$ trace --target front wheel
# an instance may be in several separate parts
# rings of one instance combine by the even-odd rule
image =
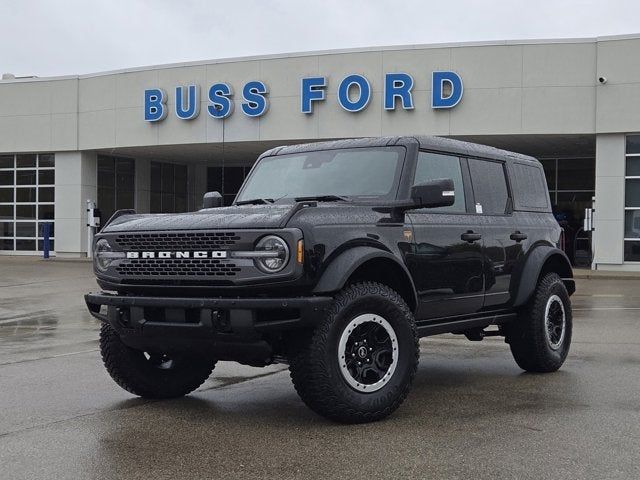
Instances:
[[[384,285],[371,282],[363,282],[348,286],[336,296],[334,304],[328,315],[290,360],[291,376],[295,387],[302,400],[315,412],[330,419],[347,423],[360,423],[378,420],[389,415],[400,406],[408,394],[416,372],[419,355],[419,347],[414,318],[406,303],[395,291]]]
[[[541,278],[529,303],[522,311],[518,319],[507,327],[506,340],[509,344],[516,363],[524,370],[530,372],[544,373],[556,371],[562,366],[568,354],[571,342],[572,332],[572,316],[571,303],[567,290],[559,276],[555,273],[549,273]]]
[[[189,354],[165,354],[157,352],[145,352],[131,348],[124,344],[117,333],[110,325],[103,323],[101,327],[100,338],[100,348],[104,364],[109,374],[119,386],[135,395],[147,398],[159,399],[181,397],[197,389],[210,375],[216,362],[213,358]]]

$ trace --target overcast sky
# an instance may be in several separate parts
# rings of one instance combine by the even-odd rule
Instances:
[[[227,2],[212,0],[0,0],[0,73],[45,76],[79,74],[156,64],[264,54],[372,46],[535,38],[584,37],[640,33],[640,3],[636,0],[439,0],[315,0],[238,0]]]

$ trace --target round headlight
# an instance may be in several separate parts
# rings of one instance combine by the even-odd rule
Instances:
[[[281,238],[274,235],[270,235],[262,238],[257,244],[255,248],[257,252],[263,252],[266,254],[257,258],[254,261],[257,267],[264,272],[269,273],[275,273],[283,269],[287,264],[290,256],[288,244]]]
[[[94,253],[95,264],[98,269],[102,271],[106,270],[114,260],[113,256],[111,255],[112,249],[108,241],[104,239],[101,239],[96,242],[95,246]]]

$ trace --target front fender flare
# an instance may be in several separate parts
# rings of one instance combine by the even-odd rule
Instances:
[[[332,260],[322,274],[313,291],[316,294],[334,292],[342,289],[349,278],[360,266],[364,265],[367,261],[378,258],[388,259],[397,265],[403,271],[405,276],[411,287],[414,305],[418,305],[416,290],[411,276],[405,265],[401,262],[392,253],[370,246],[359,246],[348,249]]]

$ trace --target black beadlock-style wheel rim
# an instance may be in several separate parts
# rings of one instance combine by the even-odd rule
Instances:
[[[398,360],[398,342],[395,332],[387,320],[376,314],[363,314],[351,320],[342,333],[338,348],[338,360],[342,375],[351,388],[363,393],[370,393],[381,389],[390,379],[395,371]]]
[[[549,347],[553,350],[558,350],[562,345],[564,341],[566,333],[566,314],[564,304],[558,295],[551,295],[547,301],[545,309],[545,334]]]

